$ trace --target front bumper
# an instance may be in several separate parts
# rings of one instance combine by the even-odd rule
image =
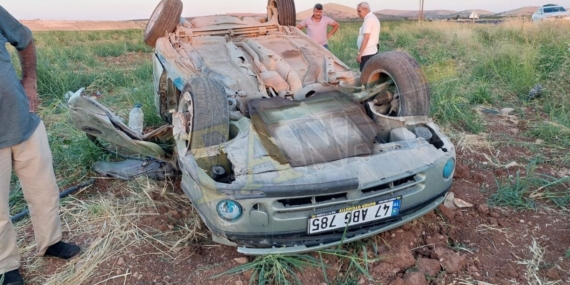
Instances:
[[[407,149],[396,149],[379,155],[365,158],[348,158],[355,161],[328,173],[324,173],[325,168],[307,175],[280,183],[253,183],[259,185],[258,191],[248,191],[246,184],[241,191],[228,192],[223,190],[226,186],[213,182],[209,185],[190,155],[181,161],[183,171],[182,188],[190,198],[207,226],[212,232],[214,241],[238,247],[239,252],[253,255],[274,253],[291,254],[312,251],[365,238],[400,226],[424,215],[439,205],[452,184],[452,178],[444,179],[442,175],[445,163],[450,159],[455,159],[455,154],[452,146],[446,144],[448,152],[436,151],[440,152],[439,158],[421,159],[421,154],[433,153],[429,150],[430,146],[422,148],[414,145]],[[310,215],[337,210],[347,207],[361,205],[376,201],[382,201],[395,197],[402,197],[402,204],[399,216],[352,226],[347,229],[338,229],[323,233],[313,234],[306,233]],[[231,199],[240,203],[243,208],[243,217],[231,222],[222,220],[215,211],[218,200]],[[328,183],[314,184],[309,183],[293,184],[300,179],[310,179],[324,181]],[[394,160],[415,161],[401,168],[394,164]],[[262,174],[252,175],[252,179],[259,179]],[[351,172],[346,168],[359,168]],[[362,177],[375,178],[368,180]]]
[[[297,254],[325,249],[342,244],[348,243],[379,234],[401,226],[429,213],[444,201],[445,197],[449,190],[448,188],[438,196],[431,200],[407,210],[403,213],[395,220],[390,220],[383,223],[382,224],[364,229],[351,234],[347,234],[343,240],[341,235],[335,235],[334,240],[326,241],[319,243],[312,242],[314,243],[311,245],[305,244],[279,248],[275,247],[269,248],[255,248],[240,246],[237,250],[241,253],[249,255],[283,254]],[[246,237],[253,240],[256,237]]]

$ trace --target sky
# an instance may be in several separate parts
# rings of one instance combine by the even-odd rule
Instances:
[[[160,0],[0,0],[0,4],[19,20],[123,20],[148,19]],[[526,6],[539,6],[549,3],[554,3],[570,8],[570,0],[480,0],[476,1],[464,0],[424,0],[424,10],[440,9],[460,11],[474,9],[482,9],[494,12],[502,12]],[[182,0],[184,7],[182,16],[186,17],[219,14],[231,12],[246,13],[265,13],[266,0]],[[395,1],[379,0],[368,0],[372,11],[387,9],[416,10],[419,6],[419,0],[399,0]],[[322,5],[331,2],[351,7],[354,7],[363,0],[323,0]],[[296,12],[312,8],[316,1],[296,0]]]

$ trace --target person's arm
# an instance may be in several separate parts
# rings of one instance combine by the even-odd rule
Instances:
[[[297,26],[298,29],[302,29],[306,27],[307,25],[305,19],[303,19]]]
[[[28,98],[30,107],[30,112],[35,112],[37,109],[38,100],[37,85],[37,70],[36,72],[37,64],[36,51],[34,42],[32,40],[27,47],[20,51],[18,51],[22,71],[22,75],[21,83]]]
[[[331,38],[330,37],[336,33],[340,26],[338,22],[334,21],[331,25],[333,28],[327,35],[327,39]]]
[[[370,38],[370,33],[367,33],[363,35],[363,40],[359,51],[357,56],[356,60],[359,64],[361,62],[361,58]]]

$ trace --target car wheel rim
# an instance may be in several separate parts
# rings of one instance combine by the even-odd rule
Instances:
[[[193,120],[193,116],[194,110],[191,93],[187,92],[184,92],[181,97],[179,105],[178,110],[179,111],[172,115],[173,133],[176,143],[176,147],[178,152],[180,156],[184,156],[188,149],[190,145],[191,141],[191,135]]]
[[[373,88],[375,86],[382,84],[391,80],[392,82],[389,86],[385,91],[392,93],[393,99],[389,102],[390,106],[386,106],[386,108],[377,108],[380,109],[386,109],[386,111],[381,113],[388,116],[399,116],[401,112],[401,105],[400,94],[399,89],[396,82],[391,74],[385,70],[379,69],[371,73],[365,82],[369,82],[366,85],[367,89]],[[380,94],[382,94],[383,90]]]
[[[267,8],[268,9],[267,14],[267,21],[274,17],[275,13],[275,12],[277,9],[277,3],[275,1],[271,1]]]

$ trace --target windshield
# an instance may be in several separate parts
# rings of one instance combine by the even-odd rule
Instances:
[[[551,13],[560,12],[564,12],[567,10],[563,7],[559,6],[555,7],[547,7],[543,8],[545,13]]]

